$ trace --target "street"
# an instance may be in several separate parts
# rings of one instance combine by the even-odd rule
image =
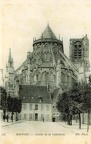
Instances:
[[[76,134],[85,135],[89,135],[87,134],[91,133],[91,124],[90,126],[89,133],[87,133],[87,128],[86,124],[82,125],[82,127],[80,130],[79,127],[78,123],[76,123],[74,122],[72,126],[69,126],[63,122],[57,122],[59,123],[55,122],[56,123],[50,122],[45,122],[29,121],[19,121],[17,122],[12,122],[14,123],[10,122],[9,123],[5,122],[1,122],[2,127],[1,130],[1,134],[5,133],[7,135],[11,134],[18,135],[42,135],[49,134],[54,136],[59,135],[59,136],[62,135],[67,135],[71,134],[78,135]]]

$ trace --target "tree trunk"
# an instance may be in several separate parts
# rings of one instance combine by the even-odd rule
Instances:
[[[87,115],[87,132],[89,132],[89,128],[90,120],[90,113],[88,108]]]
[[[79,115],[79,129],[81,129],[81,116],[80,111],[78,115]]]
[[[70,125],[69,118],[69,113],[67,116],[67,124]]]
[[[91,109],[89,112],[89,125],[91,125]]]
[[[13,113],[12,111],[11,117],[12,123],[13,121]]]
[[[70,125],[72,125],[72,115],[70,115]]]
[[[82,124],[84,124],[84,113],[82,113]]]
[[[18,120],[17,113],[16,111],[16,122]]]
[[[72,125],[72,115],[69,115],[68,113],[67,119],[67,123],[68,125]]]

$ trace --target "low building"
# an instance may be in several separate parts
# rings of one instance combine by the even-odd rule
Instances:
[[[24,85],[20,85],[19,90],[19,95],[22,101],[22,110],[20,115],[20,119],[24,120],[37,121],[52,121],[52,103],[51,94],[47,91],[47,87],[43,86],[36,86]]]

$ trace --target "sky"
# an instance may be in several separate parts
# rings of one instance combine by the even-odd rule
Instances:
[[[36,0],[30,1],[32,0],[27,0],[26,2],[22,0],[15,0],[17,1],[11,0],[5,0],[1,2],[0,11],[0,15],[2,19],[1,18],[0,29],[1,33],[0,34],[0,42],[1,40],[0,47],[0,54],[2,49],[2,61],[0,60],[0,68],[5,68],[6,63],[8,59],[9,48],[11,48],[12,56],[14,60],[14,66],[16,70],[22,63],[23,63],[27,56],[27,51],[32,51],[33,47],[32,48],[33,41],[33,37],[36,37],[37,40],[46,27],[48,23],[55,34],[56,36],[61,39],[63,38],[64,47],[64,51],[67,56],[69,56],[69,39],[72,38],[81,38],[87,34],[89,41],[90,45],[89,48],[90,54],[91,52],[91,4],[90,0],[45,0],[47,1],[41,0]],[[0,59],[1,59],[1,53],[0,55]]]

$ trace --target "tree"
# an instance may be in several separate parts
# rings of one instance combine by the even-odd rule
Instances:
[[[12,113],[11,117],[13,122],[13,115],[15,111],[16,113],[16,122],[18,120],[17,113],[20,113],[21,111],[22,106],[21,101],[21,100],[17,98],[12,98],[10,95],[7,99],[8,111],[10,111]]]
[[[84,87],[83,100],[83,110],[87,112],[88,116],[87,117],[87,133],[89,130],[90,118],[91,104],[91,84],[86,84]]]
[[[6,104],[7,98],[7,94],[6,90],[2,87],[0,87],[1,93],[1,108],[3,111],[5,115],[6,112]]]
[[[74,85],[70,91],[70,95],[72,102],[74,106],[74,110],[73,114],[78,114],[79,120],[79,129],[81,129],[81,114],[83,111],[82,107],[83,103],[83,88],[84,90],[83,84],[79,84],[81,83]]]
[[[70,98],[70,96],[68,92],[64,92],[61,96],[59,94],[59,99],[57,103],[57,107],[60,112],[61,112],[63,116],[63,120],[66,121],[67,121],[68,125],[72,125],[72,102]]]
[[[77,114],[79,115],[79,128],[81,128],[81,115],[80,115],[82,111],[83,93],[82,95],[83,89],[83,87],[81,85],[77,84],[75,84],[69,91],[63,92],[62,96],[59,96],[59,101],[58,99],[57,106],[58,110],[62,113],[65,118],[66,116],[67,121],[69,125],[72,125],[72,115]]]
[[[10,113],[11,111],[11,120],[13,121],[14,108],[14,104],[13,99],[10,95],[7,97],[7,109]]]
[[[16,112],[16,122],[18,120],[17,113],[20,113],[21,111],[22,106],[21,101],[20,99],[14,98],[14,112]]]

